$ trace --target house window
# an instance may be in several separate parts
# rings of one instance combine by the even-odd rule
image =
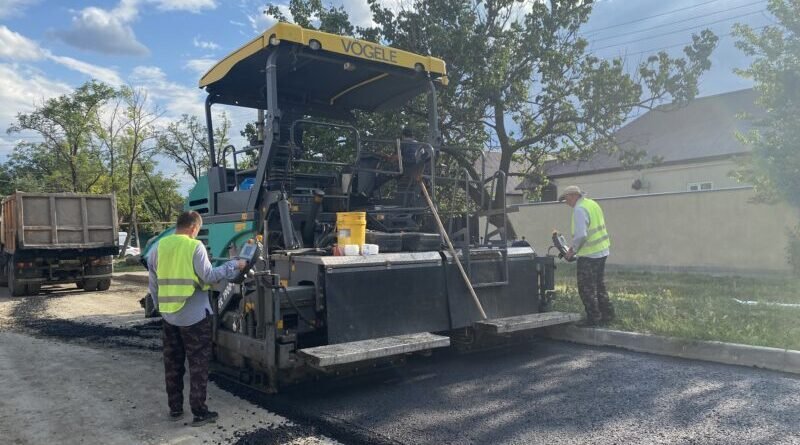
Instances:
[[[557,201],[558,197],[556,184],[551,182],[544,186],[541,191],[541,201],[546,202]]]
[[[691,192],[698,191],[704,191],[713,189],[713,183],[709,181],[699,182],[688,183],[687,190]]]

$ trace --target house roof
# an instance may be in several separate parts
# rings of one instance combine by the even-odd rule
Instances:
[[[755,104],[757,94],[751,88],[722,94],[695,99],[684,107],[666,112],[663,107],[649,111],[621,128],[616,135],[619,146],[624,150],[644,150],[646,154],[642,162],[646,163],[658,158],[661,163],[678,163],[709,158],[728,156],[747,152],[748,148],[735,138],[736,132],[747,132],[751,125],[749,121],[740,118],[741,113],[756,115],[762,114]],[[620,162],[619,154],[599,153],[587,160],[546,163],[545,170],[548,176],[553,178],[622,169],[624,165]]]
[[[485,157],[485,174],[487,178],[495,173],[499,170],[501,155],[503,154],[499,151],[484,151]],[[506,186],[506,194],[511,195],[520,195],[524,192],[521,186],[525,178],[522,176],[508,176]],[[512,161],[509,169],[509,173],[525,173],[528,167],[523,163]],[[479,157],[475,164],[475,168],[480,175],[481,165],[481,161]]]

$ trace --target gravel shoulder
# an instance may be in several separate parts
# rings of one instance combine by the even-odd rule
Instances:
[[[4,384],[0,386],[0,434],[3,443],[18,444],[58,443],[63,444],[103,443],[108,444],[209,444],[250,443],[308,445],[337,443],[318,434],[311,428],[299,425],[210,384],[208,400],[210,408],[220,413],[219,422],[196,428],[189,426],[188,393],[186,397],[187,416],[179,422],[168,421],[160,346],[160,323],[142,319],[138,301],[142,294],[142,287],[115,285],[110,291],[88,293],[63,287],[35,297],[9,298],[6,288],[0,288],[0,377]]]

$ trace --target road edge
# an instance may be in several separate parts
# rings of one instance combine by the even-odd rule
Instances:
[[[714,341],[696,340],[598,328],[584,328],[563,325],[546,328],[543,332],[548,338],[595,346],[610,346],[638,352],[734,365],[760,368],[789,373],[800,374],[800,351],[787,349],[754,346]]]
[[[114,273],[112,276],[115,281],[128,283],[135,284],[148,284],[149,278],[146,271],[144,272],[128,272]]]

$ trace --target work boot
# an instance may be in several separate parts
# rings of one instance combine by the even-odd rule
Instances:
[[[218,417],[218,413],[211,411],[205,411],[204,413],[197,415],[195,413],[191,426],[195,427],[203,425],[210,423],[215,422]]]
[[[184,414],[183,410],[179,410],[177,411],[170,411],[169,415],[169,419],[172,421],[177,421],[183,418]]]

